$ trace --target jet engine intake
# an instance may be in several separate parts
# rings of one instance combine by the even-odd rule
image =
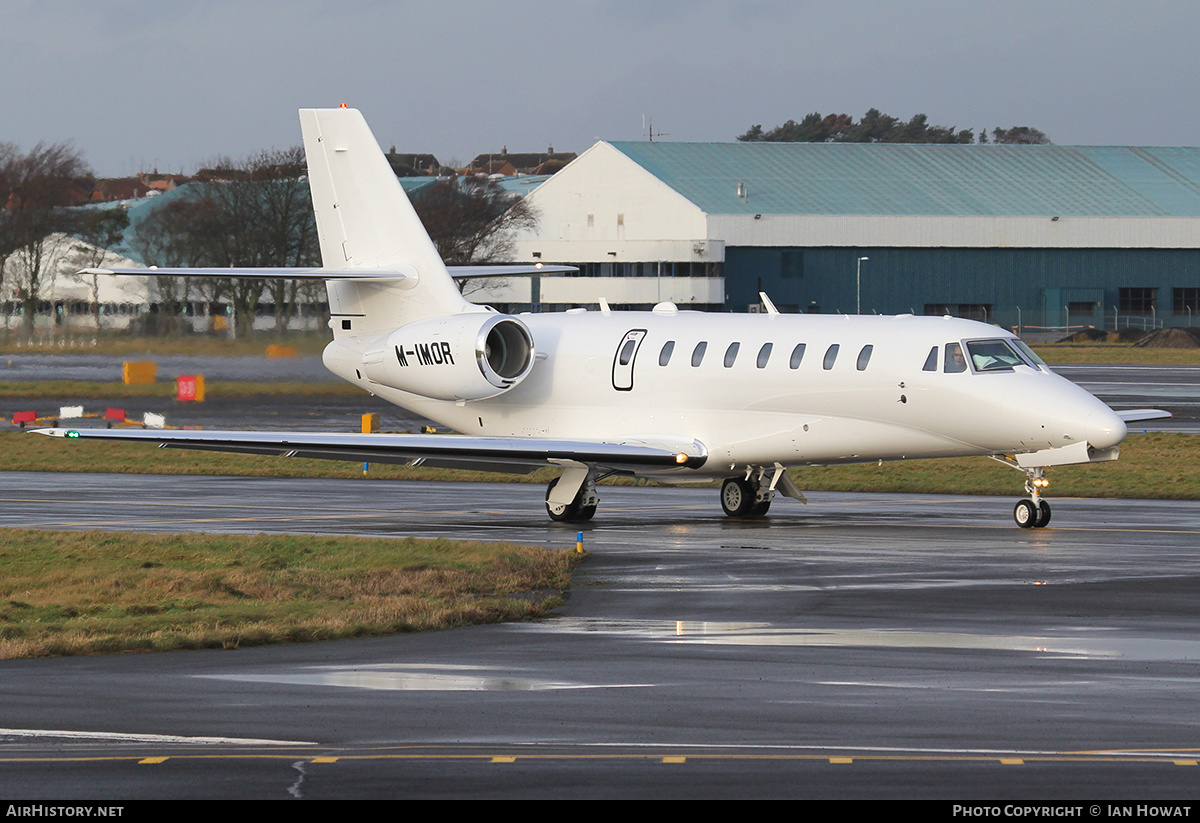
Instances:
[[[511,316],[479,312],[466,312],[411,323],[371,342],[362,357],[362,371],[367,378],[382,385],[431,398],[445,400],[478,400],[497,396],[518,384],[529,374],[535,361],[535,349],[531,333],[523,322]]]

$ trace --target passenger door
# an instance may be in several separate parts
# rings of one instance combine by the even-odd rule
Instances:
[[[614,389],[621,391],[630,391],[633,386],[633,371],[636,355],[646,334],[646,329],[635,329],[629,331],[625,334],[617,348],[614,358],[612,374],[612,381]]]

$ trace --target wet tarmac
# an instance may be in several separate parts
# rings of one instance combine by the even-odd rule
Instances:
[[[345,642],[222,651],[0,662],[0,793],[30,798],[243,797],[906,797],[975,800],[1189,799],[1198,792],[1200,747],[1200,503],[1056,499],[1054,523],[1045,530],[1020,530],[1011,524],[1013,498],[813,493],[810,506],[779,500],[763,522],[722,517],[714,489],[602,488],[600,512],[581,532],[590,555],[577,572],[565,605],[552,620]],[[0,473],[0,525],[169,531],[340,533],[505,539],[571,550],[578,529],[546,520],[540,487],[514,485]]]

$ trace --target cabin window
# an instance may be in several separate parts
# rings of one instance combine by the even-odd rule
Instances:
[[[707,343],[703,341],[697,344],[692,354],[691,363],[692,367],[698,367],[701,363],[705,354]]]
[[[934,345],[931,349],[923,365],[923,371],[930,372],[936,372],[937,368],[938,352],[938,347]]]
[[[945,354],[943,370],[946,373],[960,373],[966,371],[967,365],[959,343],[955,342],[945,344]]]
[[[628,365],[637,347],[637,339],[628,339],[623,345],[619,355],[619,363],[622,367]]]
[[[766,343],[760,348],[755,365],[760,369],[765,368],[769,360],[773,347],[773,343]]]
[[[862,371],[866,369],[873,351],[873,345],[865,345],[860,351],[857,360],[856,365],[857,371]]]
[[[661,349],[658,361],[660,366],[666,366],[669,362],[673,352],[675,341],[667,341]]]
[[[789,362],[789,368],[795,370],[800,366],[806,349],[806,344],[802,343],[796,345],[792,351]]]
[[[828,370],[832,369],[836,360],[840,346],[839,344],[831,344],[824,355],[823,364],[823,369]]]
[[[728,368],[732,367],[736,359],[741,343],[735,342],[730,344],[725,353],[724,358],[724,367]]]
[[[1011,370],[1015,365],[1026,365],[1014,349],[1001,339],[991,340],[970,341],[966,344],[975,371],[979,372],[988,371]]]

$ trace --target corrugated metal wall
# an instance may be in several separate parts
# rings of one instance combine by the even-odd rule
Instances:
[[[855,312],[856,258],[869,257],[862,265],[861,304],[863,313],[923,313],[927,304],[988,306],[989,320],[1007,326],[1059,326],[1066,321],[1067,305],[1097,302],[1096,325],[1134,324],[1188,325],[1190,315],[1172,313],[1172,289],[1200,287],[1200,249],[1020,249],[727,247],[724,273],[728,311],[744,311],[758,300],[757,291],[766,291],[775,304],[790,311]],[[1140,320],[1117,311],[1122,288],[1157,288],[1156,311]],[[1071,323],[1081,322],[1077,309],[1071,309]],[[1199,326],[1200,307],[1192,307]]]

